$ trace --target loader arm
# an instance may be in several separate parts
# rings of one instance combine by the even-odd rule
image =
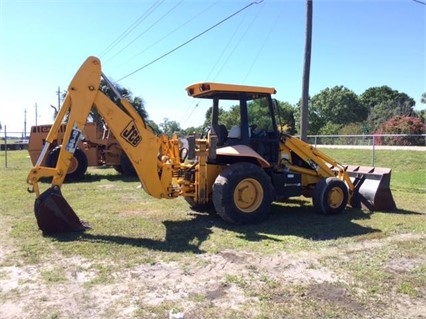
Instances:
[[[368,167],[343,165],[311,145],[289,135],[284,134],[281,138],[285,149],[285,153],[293,152],[310,166],[310,169],[295,164],[290,162],[286,162],[286,166],[291,170],[306,176],[325,178],[336,176],[345,183],[348,189],[349,202],[352,207],[359,208],[364,207],[372,211],[378,210],[389,211],[395,210],[396,206],[390,188],[391,168]]]
[[[318,176],[322,178],[331,177],[337,175],[337,177],[345,182],[348,188],[350,197],[353,194],[355,187],[346,171],[346,168],[335,160],[311,145],[289,135],[284,135],[282,139],[286,148],[295,153],[311,167],[311,169],[309,169],[289,163],[285,164],[292,170],[302,174],[314,176]],[[336,171],[334,171],[329,167],[334,167]]]

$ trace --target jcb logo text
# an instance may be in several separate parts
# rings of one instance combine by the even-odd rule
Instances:
[[[121,133],[121,136],[131,145],[135,147],[139,144],[142,139],[138,130],[136,126],[132,120],[127,126]]]

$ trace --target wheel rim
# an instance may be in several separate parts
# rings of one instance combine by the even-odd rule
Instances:
[[[328,206],[332,208],[337,208],[341,206],[344,200],[344,194],[343,190],[339,187],[333,187],[330,191],[328,195],[327,200]]]
[[[245,179],[239,182],[234,191],[234,202],[237,208],[241,211],[245,213],[251,213],[255,211],[261,205],[263,197],[263,190],[261,184],[257,180],[253,179]]]
[[[68,169],[67,174],[71,174],[75,172],[77,170],[78,166],[78,162],[76,158],[74,157],[72,157],[70,161],[70,164]]]

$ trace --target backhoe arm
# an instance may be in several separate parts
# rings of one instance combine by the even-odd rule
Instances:
[[[48,134],[44,147],[34,168],[32,168],[27,178],[27,182],[32,186],[32,190],[36,193],[37,197],[41,194],[39,192],[38,181],[44,177],[53,177],[52,182],[52,186],[61,186],[63,182],[72,158],[93,103],[97,95],[101,76],[100,61],[89,57],[76,73],[69,86],[68,91],[63,104]],[[61,149],[56,168],[49,168],[40,166],[45,156],[51,142],[56,138],[58,130],[61,125],[67,118],[67,124],[63,139],[65,144]]]
[[[73,230],[81,230],[86,228],[63,197],[60,190],[78,144],[79,140],[83,138],[82,133],[91,109],[95,107],[116,138],[118,142],[130,160],[140,180],[145,191],[150,195],[157,198],[173,198],[178,196],[179,188],[173,185],[173,168],[180,165],[179,146],[176,139],[169,140],[166,136],[161,138],[155,135],[132,105],[126,100],[122,98],[101,70],[101,63],[97,57],[89,57],[82,65],[70,83],[66,97],[59,113],[47,137],[44,147],[36,164],[30,171],[27,178],[27,183],[31,185],[29,191],[36,193],[35,212],[40,229],[47,233],[59,232]],[[56,137],[62,122],[66,122],[66,126],[62,145],[55,168],[41,166],[50,144]],[[118,106],[112,100],[99,90],[101,76],[116,95],[119,101]],[[45,177],[52,177],[51,187],[41,194],[39,188],[39,180]]]
[[[64,144],[61,149],[56,168],[41,167],[40,164],[47,151],[43,150],[34,168],[30,171],[27,180],[39,197],[38,181],[42,178],[52,176],[52,187],[62,185],[71,160],[87,120],[89,113],[94,105],[115,136],[120,145],[129,158],[135,169],[144,189],[150,195],[157,198],[175,197],[171,183],[172,176],[171,171],[172,160],[161,162],[158,155],[165,155],[169,159],[174,159],[176,153],[173,147],[167,148],[169,154],[161,154],[163,141],[153,133],[131,104],[126,99],[120,99],[121,108],[112,102],[110,98],[98,89],[100,84],[101,75],[115,93],[119,95],[111,83],[101,71],[101,62],[95,57],[89,57],[80,68],[69,85],[68,92],[62,107],[47,137],[45,148],[53,141],[62,122],[66,119],[67,123],[64,138]]]
[[[122,99],[120,102],[125,110],[118,107],[103,93],[99,92],[94,102],[95,106],[102,117],[131,161],[142,184],[145,191],[150,195],[156,198],[164,198],[172,196],[167,189],[171,187],[171,175],[167,174],[171,169],[171,163],[165,162],[161,162],[158,157],[162,152],[161,143],[161,139],[157,136],[147,127],[142,119],[127,100]]]

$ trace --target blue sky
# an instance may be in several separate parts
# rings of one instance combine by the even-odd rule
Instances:
[[[25,109],[28,129],[35,124],[37,103],[37,124],[52,123],[53,109],[49,106],[58,104],[56,89],[65,90],[81,63],[90,55],[98,56],[102,60],[103,71],[108,77],[144,99],[150,118],[159,124],[165,118],[179,122],[182,128],[201,125],[209,102],[199,103],[186,95],[185,87],[195,82],[211,81],[275,87],[277,91],[276,99],[296,104],[301,95],[305,28],[306,0],[267,0],[251,6],[179,49],[147,67],[143,67],[253,2],[240,0],[122,0],[42,0],[0,0],[0,123],[10,131],[24,131]],[[369,87],[387,85],[393,89],[406,93],[416,100],[416,110],[425,108],[420,102],[421,93],[426,92],[425,44],[426,40],[426,6],[411,0],[314,0],[313,15],[313,34],[310,91],[311,97],[327,87],[343,85],[360,95]]]

